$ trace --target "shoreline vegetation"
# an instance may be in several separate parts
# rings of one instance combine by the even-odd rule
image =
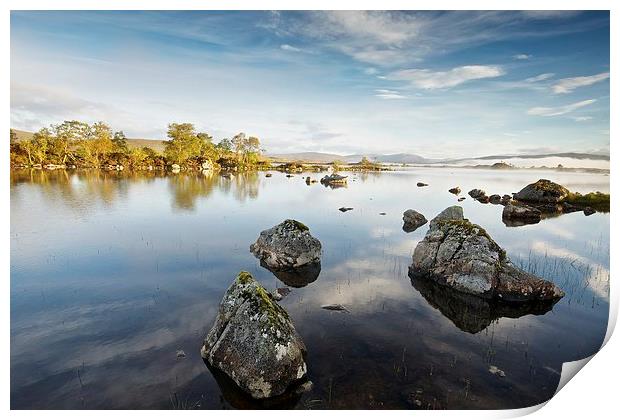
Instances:
[[[16,131],[10,129],[10,168],[59,169],[75,169],[79,168],[113,170],[169,170],[176,172],[183,170],[238,172],[260,170],[277,170],[286,172],[329,171],[384,171],[390,169],[385,165],[373,162],[364,156],[358,163],[347,163],[336,160],[327,164],[322,164],[299,161],[285,162],[273,160],[265,155],[259,137],[249,136],[242,132],[229,139],[225,138],[216,143],[208,133],[197,132],[192,123],[169,123],[167,133],[168,141],[162,141],[163,150],[159,151],[149,146],[131,146],[122,131],[113,132],[109,125],[103,122],[91,124],[74,120],[41,129],[29,137],[20,139]]]
[[[520,167],[501,161],[490,164],[467,165],[416,163],[403,163],[385,162],[362,156],[358,162],[345,161],[345,157],[328,161],[313,159],[295,159],[266,155],[258,137],[248,136],[242,132],[229,139],[225,138],[216,143],[209,133],[197,132],[192,123],[169,123],[166,141],[127,138],[122,131],[113,131],[104,121],[91,124],[73,120],[50,126],[33,133],[10,129],[10,168],[57,169],[70,169],[83,168],[121,171],[127,169],[142,171],[162,170],[175,172],[179,171],[210,170],[226,172],[237,172],[261,170],[276,170],[288,173],[342,171],[388,171],[406,168],[484,169],[495,170],[541,170],[609,174],[610,169],[555,166],[538,166]]]

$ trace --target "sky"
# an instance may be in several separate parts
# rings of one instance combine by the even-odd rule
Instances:
[[[455,158],[510,153],[590,152],[609,153],[609,87],[610,41],[608,12],[498,11],[487,12],[271,11],[238,12],[214,11],[12,11],[11,16],[11,127],[31,131],[66,120],[104,121],[133,138],[164,139],[169,122],[189,122],[218,140],[242,132],[257,136],[270,154],[308,151],[347,154],[413,153],[429,158]]]

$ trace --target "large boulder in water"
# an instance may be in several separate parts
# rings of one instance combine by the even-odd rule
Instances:
[[[436,218],[430,221],[430,228],[425,237],[417,246],[413,255],[413,263],[410,268],[410,275],[429,278],[441,284],[462,292],[486,298],[495,298],[506,301],[552,300],[560,298],[565,294],[553,284],[518,268],[507,258],[506,253],[488,234],[484,229],[464,218],[461,211],[456,210],[454,206],[445,210]]]
[[[528,185],[513,196],[516,200],[535,203],[558,203],[565,199],[569,194],[569,190],[558,184],[545,179],[541,179],[536,182]]]
[[[311,235],[307,226],[300,222],[291,219],[287,219],[281,223],[271,228],[261,232],[255,243],[250,246],[250,251],[270,268],[279,269],[297,268],[307,264],[319,262],[321,257],[321,245],[320,241]]]
[[[260,399],[278,396],[303,383],[308,369],[304,359],[306,351],[305,345],[293,325],[286,311],[274,301],[268,292],[247,272],[241,272],[226,292],[220,304],[218,315],[214,324],[204,341],[200,356],[210,365],[218,369],[229,377],[243,390],[255,398]]]

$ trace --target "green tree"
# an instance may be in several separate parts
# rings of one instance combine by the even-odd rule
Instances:
[[[168,162],[172,163],[183,164],[190,158],[200,156],[202,142],[200,138],[196,135],[194,125],[190,123],[172,123],[168,125],[168,130],[167,135],[170,140],[166,143],[164,153]]]
[[[84,140],[89,138],[91,129],[88,124],[80,121],[73,120],[71,121],[65,121],[61,124],[57,125],[53,125],[51,130],[54,135],[50,150],[52,155],[57,161],[56,163],[66,164],[66,163],[69,158],[73,159],[75,157],[73,152]]]
[[[127,139],[123,131],[116,131],[113,136],[112,141],[114,145],[114,148],[116,152],[124,153],[128,153],[129,151],[127,143]]]
[[[43,164],[48,158],[48,151],[50,147],[53,143],[53,137],[49,129],[43,128],[34,134],[31,141],[32,147],[31,151],[33,159],[37,162],[35,163]]]
[[[238,160],[245,165],[256,163],[261,152],[260,141],[257,137],[251,136],[247,137],[245,133],[239,133],[233,137],[232,142],[233,149],[238,156]]]

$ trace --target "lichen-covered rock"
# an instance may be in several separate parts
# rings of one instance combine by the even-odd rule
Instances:
[[[427,223],[427,220],[424,215],[412,209],[407,209],[403,214],[403,230],[408,233],[414,231],[421,226]]]
[[[528,185],[522,189],[522,190],[515,194],[515,199],[521,201],[536,203],[559,203],[568,196],[569,190],[558,184],[545,179],[541,179],[536,182]]]
[[[496,298],[509,301],[547,300],[560,298],[565,294],[553,284],[528,273],[514,266],[507,257],[505,252],[487,233],[482,227],[472,223],[463,217],[462,208],[454,206],[445,210],[430,222],[430,228],[425,237],[417,246],[413,255],[413,263],[410,268],[410,273],[415,276],[427,277],[441,284],[462,292],[486,298]]]
[[[204,341],[201,351],[201,357],[207,362],[227,375],[242,389],[254,398],[260,399],[278,396],[303,381],[306,375],[307,367],[304,359],[306,351],[305,345],[293,325],[286,311],[274,301],[268,292],[248,272],[241,272],[226,292],[220,304],[218,315],[214,324]]]
[[[435,227],[438,222],[446,220],[463,220],[464,218],[463,211],[462,207],[458,206],[450,206],[439,213],[436,217],[431,220],[430,225],[431,229]]]
[[[250,251],[258,258],[268,266],[272,268],[279,269],[294,268],[320,261],[321,255],[321,242],[309,233],[309,228],[302,223],[292,219],[288,219],[273,227],[261,232],[256,242],[250,246]]]
[[[502,220],[525,220],[537,222],[541,220],[541,211],[534,207],[522,204],[507,204],[504,208],[502,214]]]

